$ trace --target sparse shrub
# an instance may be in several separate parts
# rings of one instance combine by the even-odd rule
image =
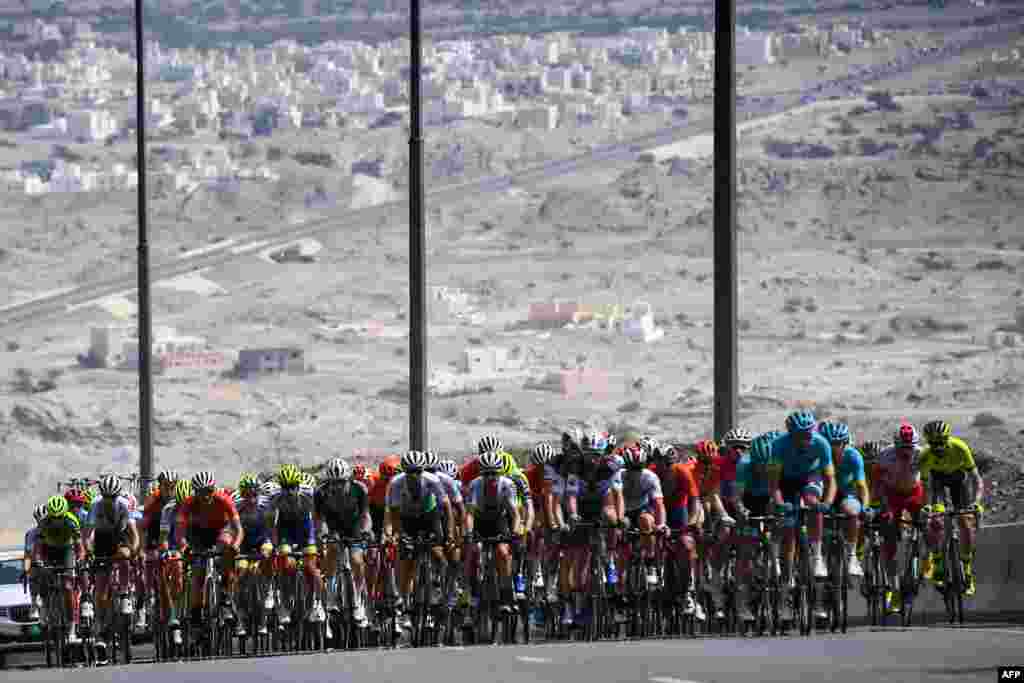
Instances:
[[[983,428],[988,427],[1002,426],[1006,423],[1003,419],[989,412],[983,412],[976,414],[972,422],[972,426]]]

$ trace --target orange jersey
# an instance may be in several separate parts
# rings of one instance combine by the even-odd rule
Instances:
[[[692,469],[689,464],[674,463],[664,477],[660,475],[666,511],[687,507],[690,499],[699,496],[699,490],[693,476]],[[652,465],[651,469],[658,475],[658,470]]]
[[[194,496],[189,498],[177,508],[177,533],[181,534],[181,530],[192,528],[199,528],[209,530],[219,530],[232,522],[240,523],[239,513],[231,497],[222,490],[217,490],[208,503],[202,503]]]
[[[691,470],[692,476],[699,491],[702,497],[707,497],[719,493],[720,487],[722,468],[721,455],[713,457],[710,463],[706,466],[696,458],[685,466]]]

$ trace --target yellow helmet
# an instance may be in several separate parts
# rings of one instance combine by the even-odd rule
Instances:
[[[175,498],[178,505],[182,505],[187,499],[191,497],[193,492],[191,482],[188,478],[183,478],[178,480],[175,486]]]
[[[500,474],[503,476],[508,476],[517,471],[517,464],[510,453],[502,451],[501,454],[504,464]]]
[[[303,478],[303,474],[294,464],[286,463],[281,466],[277,476],[278,484],[283,488],[297,488],[302,482]]]

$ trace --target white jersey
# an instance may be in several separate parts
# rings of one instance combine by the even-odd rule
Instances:
[[[438,509],[442,501],[448,497],[439,477],[424,471],[420,476],[418,486],[415,477],[410,477],[405,473],[398,474],[389,483],[386,496],[386,504],[388,508],[398,508],[401,516],[406,517],[419,517],[433,512]]]
[[[622,476],[623,484],[623,495],[626,512],[645,511],[652,509],[656,499],[663,499],[663,495],[660,480],[655,473],[647,469],[636,471],[627,470]]]
[[[510,511],[516,509],[518,501],[517,487],[511,478],[500,476],[488,480],[483,477],[478,477],[471,481],[467,503],[468,507],[473,508],[477,513],[490,517],[498,516],[503,510]]]
[[[433,474],[440,480],[450,502],[454,505],[461,504],[463,499],[459,482],[445,473],[440,471]]]
[[[882,451],[879,457],[879,484],[886,489],[905,494],[909,494],[921,479],[921,455],[923,451],[920,447],[915,447],[912,455],[909,459],[900,455],[900,450],[892,446]]]
[[[108,532],[121,533],[125,531],[132,520],[127,498],[119,495],[112,503],[107,499],[101,497],[94,501],[87,519],[86,526],[100,532]]]

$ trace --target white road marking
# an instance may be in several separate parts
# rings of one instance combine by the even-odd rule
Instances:
[[[533,657],[523,656],[518,656],[515,658],[519,661],[529,663],[550,663],[552,660],[548,658]]]
[[[653,683],[701,683],[696,681],[679,679],[671,677],[651,677],[649,680]]]

